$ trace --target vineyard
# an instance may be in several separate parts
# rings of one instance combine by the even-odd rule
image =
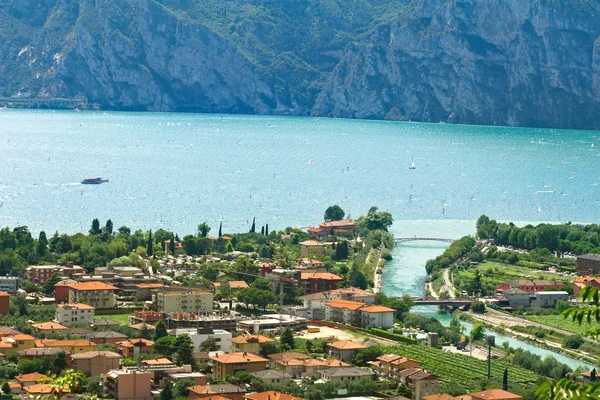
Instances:
[[[584,321],[580,326],[577,322],[573,322],[571,318],[566,318],[561,315],[543,315],[541,316],[531,315],[522,316],[531,321],[539,323],[567,331],[584,335],[587,331],[594,330],[600,328],[600,325],[596,323],[589,324]]]
[[[444,381],[452,381],[460,384],[470,389],[476,389],[477,381],[487,378],[487,362],[470,357],[465,355],[447,352],[437,349],[419,345],[397,345],[383,348],[385,353],[391,353],[412,358],[421,361],[423,369],[424,368]],[[529,386],[537,383],[541,376],[527,369],[512,366],[506,362],[493,360],[491,366],[491,374],[492,378],[501,382],[505,368],[508,368],[509,381],[515,383],[525,386]]]

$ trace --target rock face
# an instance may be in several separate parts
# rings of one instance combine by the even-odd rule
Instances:
[[[348,46],[344,56],[334,71],[325,89],[320,95],[313,110],[314,115],[360,118],[403,118],[421,121],[500,125],[587,128],[600,129],[600,20],[597,10],[565,1],[535,0],[430,0],[422,3],[409,18],[399,18],[388,24],[381,25],[361,40]]]
[[[382,119],[408,119],[433,122],[600,129],[600,4],[594,0],[336,0],[332,2],[284,0],[271,4],[256,0],[68,0],[5,0],[0,2],[0,95],[10,97],[82,97],[107,109],[306,115]]]

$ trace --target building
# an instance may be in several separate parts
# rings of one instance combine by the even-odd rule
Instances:
[[[127,339],[127,335],[122,334],[118,332],[110,331],[99,331],[91,333],[90,337],[90,341],[91,341],[97,344],[114,344],[123,341]]]
[[[152,290],[156,289],[160,289],[164,287],[164,284],[158,283],[140,283],[135,285],[136,291],[135,296],[141,301],[148,301],[152,299]]]
[[[91,351],[71,355],[71,365],[74,370],[83,372],[87,376],[96,376],[107,373],[111,370],[119,368],[120,361],[123,357],[117,353],[109,351]]]
[[[265,314],[254,320],[242,320],[237,322],[237,326],[239,330],[244,330],[256,334],[259,332],[278,332],[287,327],[295,331],[306,329],[308,325],[308,319],[301,317],[292,316],[285,314]]]
[[[537,292],[545,291],[549,289],[560,289],[564,288],[564,283],[559,281],[545,280],[527,280],[510,280],[502,283],[497,286],[496,291],[499,292],[503,292],[509,289],[513,288],[517,288],[525,291],[530,293]]]
[[[542,292],[538,292],[534,293],[534,295],[530,297],[530,307],[549,308],[555,308],[557,302],[561,300],[565,301],[569,301],[570,295],[565,291],[546,291]]]
[[[265,370],[263,371],[258,371],[251,374],[255,377],[259,379],[266,383],[268,386],[277,388],[278,387],[283,386],[290,382],[292,378],[292,376],[282,371],[274,370]]]
[[[43,359],[43,358],[52,357],[59,353],[64,352],[68,355],[71,353],[66,352],[60,348],[49,348],[44,347],[40,348],[32,348],[18,351],[18,361],[26,360]]]
[[[238,324],[238,319],[229,314],[217,313],[204,313],[200,314],[172,312],[163,314],[164,320],[169,329],[180,328],[191,328],[214,329],[222,329],[228,331],[236,331]]]
[[[231,291],[234,292],[244,289],[249,288],[248,284],[244,281],[227,281],[229,282],[225,282],[230,286]],[[214,281],[213,286],[215,289],[219,289],[223,283],[219,282],[215,282]]]
[[[420,367],[421,363],[419,361],[393,354],[387,354],[379,357],[374,361],[368,363],[377,373],[383,377],[390,378],[398,378],[401,371],[413,368],[415,369]]]
[[[580,297],[581,291],[584,287],[591,286],[600,289],[600,277],[595,277],[588,276],[584,277],[576,278],[573,282],[573,287],[574,291],[573,295],[576,297]]]
[[[0,291],[7,292],[11,294],[15,293],[17,291],[18,287],[18,277],[0,276]]]
[[[304,258],[305,257],[315,257],[319,258],[324,256],[326,247],[331,247],[331,243],[326,243],[320,242],[313,240],[307,240],[299,243],[300,249],[300,256]]]
[[[246,390],[238,386],[230,384],[209,384],[207,385],[201,385],[188,387],[189,395],[190,400],[191,399],[220,400],[243,400],[246,393]]]
[[[103,390],[105,394],[117,400],[153,400],[154,398],[151,392],[152,378],[152,372],[133,369],[116,369],[110,371],[103,376]]]
[[[374,373],[369,370],[353,367],[345,367],[341,368],[331,368],[323,370],[318,371],[320,379],[325,382],[336,383],[346,382],[353,381],[351,382],[360,381],[368,381],[374,379]]]
[[[96,329],[101,330],[108,330],[113,329],[121,325],[119,322],[109,319],[105,317],[101,317],[101,318],[94,319],[93,323],[92,324]]]
[[[5,316],[9,314],[10,310],[10,295],[6,292],[0,291],[0,315],[1,315]]]
[[[23,387],[25,387],[37,384],[41,380],[50,378],[46,375],[42,374],[35,372],[37,373],[32,373],[20,375],[17,375],[15,378],[16,382],[20,384]]]
[[[325,320],[325,313],[326,303],[331,300],[344,300],[363,303],[370,305],[375,303],[376,294],[357,288],[352,287],[308,294],[302,297],[304,304],[304,311],[309,318],[317,320]]]
[[[355,354],[361,349],[367,348],[367,346],[348,340],[344,340],[326,344],[329,349],[329,354],[338,360],[346,362],[351,362]]]
[[[194,381],[195,385],[206,385],[208,381],[207,376],[202,373],[198,372],[181,372],[179,373],[169,373],[169,378],[174,384],[182,380],[190,380]]]
[[[395,310],[391,308],[383,306],[375,305],[371,305],[362,307],[358,310],[360,315],[360,326],[364,328],[374,327],[385,328],[393,327],[394,323]]]
[[[509,306],[513,308],[522,307],[529,307],[530,303],[530,295],[527,291],[517,288],[511,288],[503,291],[503,296],[508,300]]]
[[[320,224],[319,227],[320,230],[325,232],[328,234],[333,234],[339,236],[352,236],[356,233],[357,229],[357,222],[349,219],[343,219],[345,220],[333,221],[328,221]]]
[[[89,324],[93,324],[94,320],[95,308],[91,305],[80,303],[66,303],[64,304],[58,304],[55,313],[55,321],[63,325],[68,326],[74,323]]]
[[[205,313],[213,311],[213,293],[208,290],[199,288],[173,287],[164,287],[161,289],[156,289],[152,291],[152,302],[156,304],[159,310],[166,313],[172,312],[195,313]]]
[[[70,298],[70,288],[79,283],[72,279],[64,279],[54,285],[55,293],[54,295],[55,299],[55,303],[58,304],[68,303]]]
[[[116,295],[115,292],[119,289],[116,287],[103,282],[93,281],[89,281],[91,282],[79,283],[70,287],[70,303],[82,303],[90,305],[98,309],[114,308]]]
[[[581,255],[577,257],[576,268],[577,273],[584,275],[596,275],[600,273],[600,255],[594,254],[589,254],[585,255]]]
[[[473,400],[486,400],[490,399],[499,400],[522,400],[522,396],[500,389],[493,389],[470,394]]]
[[[131,325],[139,323],[153,324],[163,319],[163,313],[155,311],[143,310],[138,311],[134,311],[134,315],[130,315],[128,318],[128,324]]]
[[[35,347],[41,348],[45,347],[56,348],[60,348],[67,352],[73,355],[81,353],[94,351],[96,347],[96,344],[88,340],[79,339],[75,340],[64,340],[46,339],[41,340],[35,340]]]
[[[228,376],[235,375],[237,371],[245,370],[251,373],[254,372],[265,370],[268,360],[254,354],[238,352],[237,353],[233,353],[210,357],[213,363],[213,378],[219,380],[226,380]]]
[[[30,266],[26,268],[26,275],[29,280],[37,285],[42,285],[54,275],[57,274],[63,277],[70,277],[74,275],[82,275],[86,272],[82,267],[73,265],[70,261],[65,267],[57,265]]]
[[[183,328],[177,328],[171,332],[176,336],[183,334],[188,334],[193,343],[195,351],[200,351],[200,345],[210,338],[214,338],[218,347],[218,350],[226,353],[230,353],[232,343],[230,340],[232,337],[232,333],[221,329],[215,329],[209,328],[205,329],[201,328],[193,328],[189,329]]]
[[[154,343],[153,341],[141,338],[133,339],[117,342],[116,343],[118,350],[124,357],[128,358],[132,358],[141,354],[145,354],[150,352]]]
[[[404,381],[407,386],[413,390],[415,400],[422,400],[426,396],[432,395],[438,393],[439,389],[438,388],[439,384],[438,382],[438,378],[424,370],[419,369],[414,373],[408,374],[404,377]],[[402,376],[402,373],[399,374]]]
[[[304,400],[301,398],[282,393],[274,391],[266,391],[268,392],[254,393],[245,395],[245,400]]]
[[[308,293],[313,293],[332,290],[337,289],[338,285],[343,279],[343,278],[335,274],[327,272],[321,272],[317,273],[301,273],[301,277],[300,282],[302,288]]]
[[[232,344],[232,352],[242,352],[251,353],[257,355],[261,354],[261,351],[263,344],[275,342],[276,341],[265,336],[259,335],[253,335],[243,334],[229,339]]]
[[[20,333],[18,334],[8,335],[0,337],[0,352],[7,355],[17,353],[22,350],[29,349],[35,347],[35,338],[29,335]]]
[[[31,327],[35,329],[40,332],[55,333],[61,333],[69,329],[65,326],[61,324],[56,322],[51,321],[49,322],[44,322],[31,324]]]

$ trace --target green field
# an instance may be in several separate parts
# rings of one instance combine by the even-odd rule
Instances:
[[[600,328],[600,324],[595,323],[589,324],[587,322],[583,322],[580,326],[577,322],[575,322],[570,318],[565,319],[562,315],[545,315],[541,316],[533,315],[525,315],[524,318],[531,321],[543,324],[560,329],[571,332],[580,334],[584,334],[588,331]]]
[[[131,314],[110,314],[108,315],[97,315],[93,318],[98,319],[105,318],[116,321],[123,325],[127,325],[129,315],[133,315]]]

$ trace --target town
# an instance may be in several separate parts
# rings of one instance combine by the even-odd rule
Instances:
[[[517,253],[483,231],[489,228],[490,219],[478,222],[478,240],[469,237],[458,240],[427,266],[430,276],[426,298],[386,297],[380,290],[382,272],[395,240],[388,232],[393,216],[374,207],[357,220],[347,219],[343,210],[334,205],[326,210],[323,222],[314,227],[276,231],[252,222],[249,233],[224,235],[221,225],[216,236],[205,222],[199,225],[197,234],[181,238],[169,231],[131,232],[126,226],[115,230],[110,219],[103,228],[95,219],[88,235],[55,235],[49,239],[43,231],[36,241],[25,227],[0,230],[0,265],[8,275],[0,276],[0,366],[1,398],[48,399],[93,398],[146,400],[150,399],[275,400],[345,398],[438,400],[533,399],[539,383],[569,377],[584,384],[596,381],[596,370],[574,370],[563,364],[494,342],[494,334],[502,324],[502,331],[544,340],[550,319],[575,304],[581,293],[600,286],[600,256],[586,254],[559,259],[564,265],[551,271],[535,269],[552,255],[543,253],[535,260],[526,260],[534,251]],[[594,363],[599,355],[589,339],[578,336],[581,343],[567,346],[573,335],[556,339],[557,332],[547,331],[546,345],[565,339],[566,354]],[[450,325],[409,312],[416,304],[431,304],[454,314]],[[532,276],[515,275],[487,272],[504,257],[518,257],[510,263],[530,267]],[[461,324],[461,320],[477,323],[468,334]]]

